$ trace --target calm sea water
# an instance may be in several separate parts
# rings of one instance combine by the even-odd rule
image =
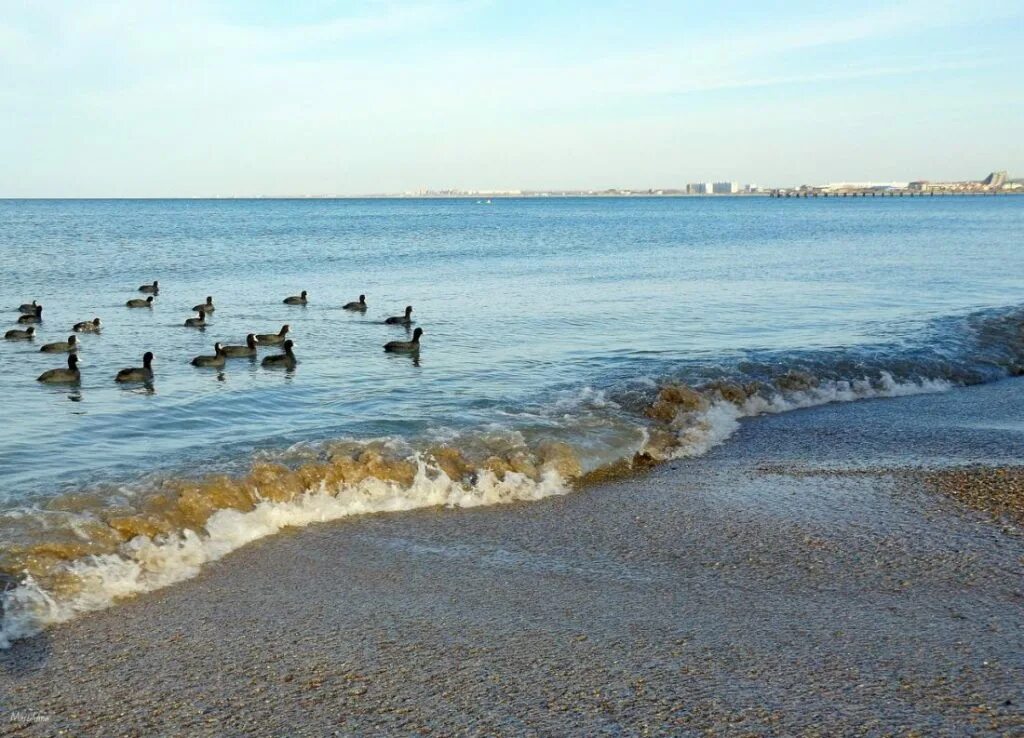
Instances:
[[[259,450],[336,437],[410,436],[498,424],[544,425],[559,422],[548,409],[585,388],[610,389],[646,376],[657,379],[695,364],[724,366],[756,355],[915,342],[937,319],[1024,302],[1024,197],[781,201],[757,198],[497,200],[491,206],[468,200],[222,201],[0,201],[0,304],[13,328],[18,304],[37,298],[46,308],[35,344],[0,342],[0,500],[12,505],[100,482],[124,483],[153,470],[225,468]],[[247,332],[273,332],[290,323],[300,365],[294,373],[268,371],[239,359],[222,372],[192,368],[190,357],[212,353],[213,342],[242,343]],[[37,353],[39,344],[67,338],[73,323],[99,316],[103,334],[82,336],[80,388],[41,387],[34,378],[47,368],[63,365],[64,356]],[[406,336],[403,329],[380,324],[408,304],[425,333],[419,360],[383,353],[382,343]],[[144,350],[156,353],[153,390],[119,387],[112,380],[117,368],[139,365]],[[212,294],[218,311],[203,332],[182,327],[191,306]],[[157,279],[163,287],[152,311],[124,308],[139,284]],[[369,298],[366,315],[347,313],[340,306],[364,292]],[[281,299],[307,289],[308,307],[286,307]]]

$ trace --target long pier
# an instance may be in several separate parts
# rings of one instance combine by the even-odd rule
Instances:
[[[884,197],[910,197],[989,196],[998,196],[1024,194],[1016,191],[967,191],[959,192],[955,191],[877,190],[825,191],[797,190],[785,190],[778,189],[769,191],[769,198],[811,198]]]

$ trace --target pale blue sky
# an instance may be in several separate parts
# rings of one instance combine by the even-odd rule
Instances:
[[[997,167],[1024,177],[1024,4],[1020,0],[843,2],[504,2],[497,0],[294,2],[251,0],[139,2],[0,1],[0,196],[156,196],[349,194],[447,188],[675,187],[693,181],[730,179],[772,185],[848,180],[974,179]]]

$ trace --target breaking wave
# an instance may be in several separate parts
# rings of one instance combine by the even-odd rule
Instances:
[[[660,380],[632,379],[558,395],[545,405],[508,410],[499,426],[461,431],[439,430],[420,438],[350,439],[295,446],[275,455],[262,454],[252,460],[248,473],[153,478],[129,488],[86,490],[53,498],[45,507],[11,510],[0,516],[0,536],[7,542],[0,556],[1,647],[80,614],[108,607],[120,599],[191,578],[207,563],[282,529],[358,515],[440,506],[466,507],[530,501],[569,492],[577,486],[647,467],[666,460],[699,456],[726,441],[746,418],[837,402],[935,392],[1021,373],[1024,365],[1024,311],[1017,309],[974,314],[946,327],[945,343],[893,346],[778,356],[746,355],[730,364],[691,365]]]

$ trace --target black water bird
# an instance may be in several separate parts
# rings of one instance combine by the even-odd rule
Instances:
[[[423,333],[422,328],[417,327],[414,332],[411,341],[391,341],[384,345],[384,350],[388,352],[403,353],[410,353],[417,352],[420,347],[420,338]]]
[[[256,338],[259,344],[264,345],[278,345],[283,343],[286,339],[286,335],[290,330],[290,326],[285,323],[277,334],[257,334]]]
[[[206,313],[211,313],[215,311],[215,307],[214,305],[212,296],[207,296],[205,303],[197,305],[192,308],[193,311],[198,311]]]
[[[73,352],[77,351],[77,336],[71,334],[65,342],[54,342],[46,344],[40,347],[39,351],[47,353],[60,353]]]
[[[41,322],[42,306],[40,305],[36,305],[34,314],[26,314],[19,317],[17,321],[18,324],[33,324]]]
[[[42,373],[37,379],[37,381],[50,384],[57,384],[78,383],[80,380],[80,371],[77,366],[78,362],[78,357],[76,353],[70,353],[67,360],[67,368],[60,368],[48,370]]]
[[[4,335],[5,340],[31,340],[34,338],[35,330],[35,326],[31,326],[24,330],[16,329],[8,330]]]
[[[192,366],[203,367],[211,367],[220,368],[224,366],[226,362],[226,357],[221,343],[217,342],[214,347],[215,351],[215,355],[202,355],[194,357],[191,362]]]
[[[126,306],[130,308],[151,308],[154,298],[153,294],[144,299],[137,298],[131,299],[126,302]]]
[[[359,297],[358,301],[347,302],[343,307],[343,309],[353,311],[365,311],[368,307],[366,302],[365,295],[362,293]]]
[[[21,304],[18,309],[18,312],[25,314],[34,314],[37,306],[38,307],[36,299],[29,303]]]
[[[292,369],[296,366],[297,362],[293,352],[293,341],[287,339],[283,345],[284,353],[264,357],[261,363],[263,367],[269,368],[284,367],[282,368]]]
[[[412,323],[411,314],[413,309],[411,305],[405,308],[404,315],[388,317],[385,321],[386,324],[408,325]]]
[[[150,382],[153,378],[152,362],[154,358],[153,352],[147,351],[143,356],[143,367],[138,367],[121,369],[115,377],[115,381],[123,383],[130,382]]]
[[[155,279],[152,284],[147,284],[141,285],[138,289],[138,291],[143,293],[150,294],[154,294],[154,295],[159,293],[159,282]]]
[[[100,332],[101,326],[100,318],[96,317],[91,321],[84,321],[74,324],[73,331],[81,333],[96,333]]]
[[[258,342],[255,334],[249,333],[246,338],[246,345],[242,346],[234,345],[224,346],[223,351],[227,357],[255,357],[257,353],[257,348]]]
[[[295,305],[306,305],[308,301],[307,300],[307,291],[303,290],[298,296],[290,296],[284,299],[284,304]]]
[[[184,325],[187,327],[191,327],[204,328],[206,325],[206,312],[201,309],[197,309],[197,317],[189,318],[184,321]]]

